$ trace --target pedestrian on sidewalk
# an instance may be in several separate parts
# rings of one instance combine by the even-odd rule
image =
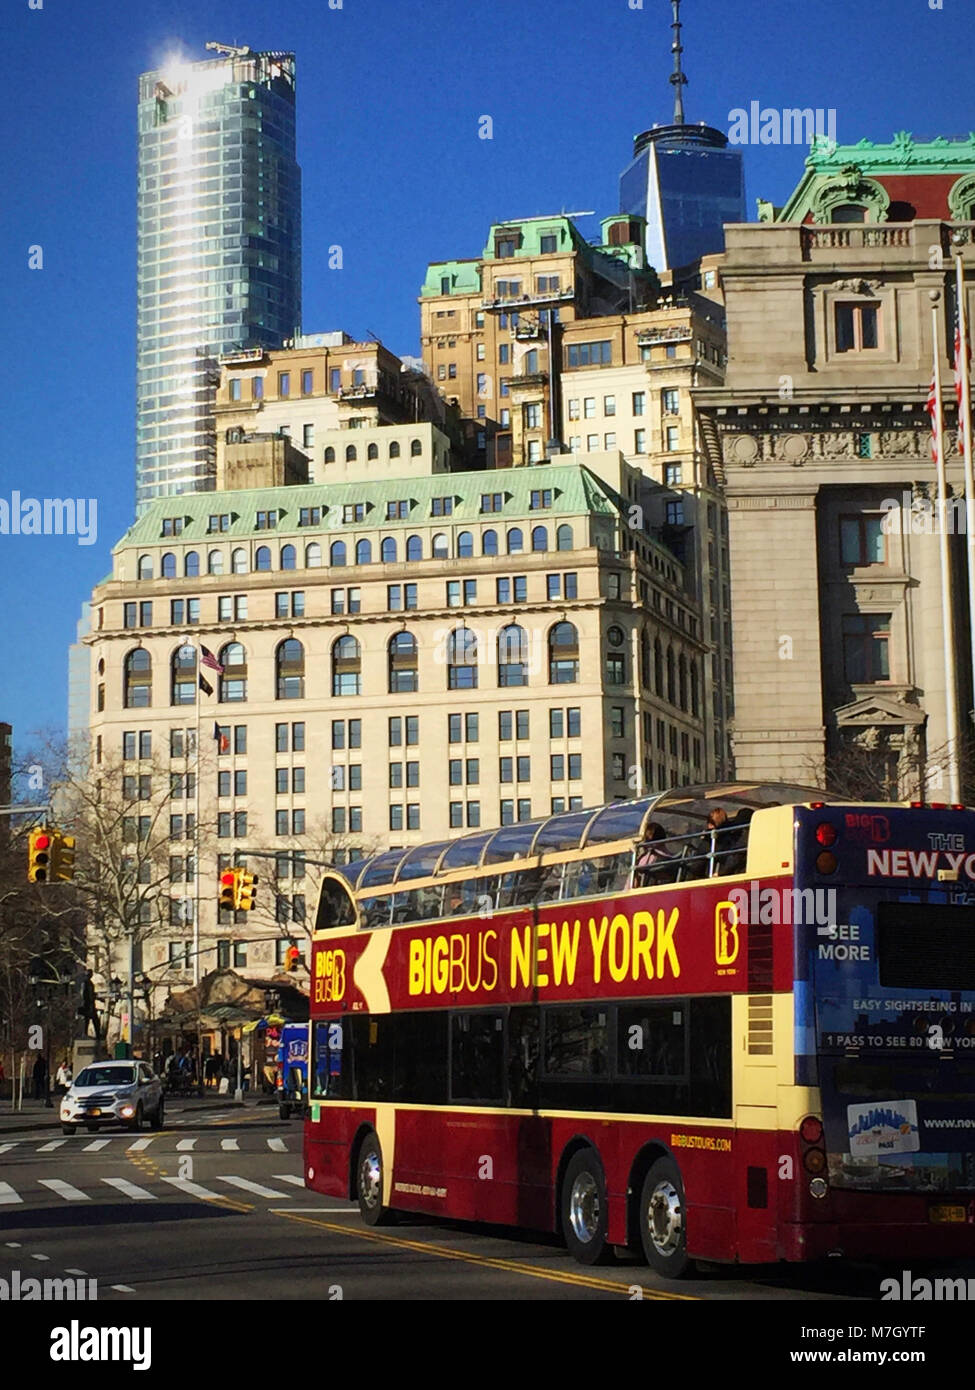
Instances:
[[[46,1061],[43,1054],[39,1053],[32,1069],[33,1085],[34,1089],[32,1097],[36,1100],[42,1100],[46,1098],[48,1073]]]
[[[56,1073],[56,1086],[59,1093],[64,1094],[70,1086],[72,1081],[72,1069],[69,1061],[66,1057],[60,1064]]]

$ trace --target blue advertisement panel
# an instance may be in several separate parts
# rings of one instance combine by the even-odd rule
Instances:
[[[867,1190],[970,1193],[975,1191],[975,813],[943,810],[847,810],[831,806],[826,812],[802,811],[797,814],[797,887],[835,885],[815,898],[822,910],[796,928],[796,1026],[797,1080],[820,1086],[832,1186]],[[823,844],[837,867],[823,874]]]

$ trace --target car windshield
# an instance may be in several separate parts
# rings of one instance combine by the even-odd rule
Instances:
[[[135,1079],[134,1068],[125,1066],[93,1066],[84,1068],[75,1081],[75,1087],[84,1087],[102,1085],[125,1085],[132,1084]]]

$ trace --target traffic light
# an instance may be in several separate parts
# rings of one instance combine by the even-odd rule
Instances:
[[[52,847],[52,834],[46,829],[33,829],[29,836],[29,857],[27,875],[28,881],[34,883],[50,882]]]
[[[244,870],[238,870],[238,880],[236,893],[235,906],[240,910],[252,910],[255,906],[257,878],[256,876]]]
[[[289,946],[286,955],[286,972],[293,973],[298,970],[300,961],[300,953],[299,948],[293,944]]]
[[[234,910],[237,906],[239,869],[232,869],[220,873],[220,888],[219,905],[220,909]]]
[[[56,877],[61,881],[70,881],[74,878],[76,838],[56,832],[55,837],[55,860],[54,869]]]

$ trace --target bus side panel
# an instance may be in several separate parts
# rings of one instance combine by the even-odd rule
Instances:
[[[778,1260],[781,1256],[778,1238],[779,1197],[781,1185],[779,1174],[779,1156],[790,1151],[783,1148],[782,1139],[792,1139],[772,1131],[752,1131],[741,1129],[734,1133],[735,1201],[736,1221],[735,1243],[737,1259],[742,1263],[761,1263]]]
[[[362,1124],[375,1128],[375,1112],[372,1108],[322,1105],[318,1122],[309,1119],[305,1122],[303,1147],[305,1183],[308,1188],[325,1195],[347,1199],[349,1195],[349,1169],[352,1143]],[[309,1178],[309,1170],[314,1171],[314,1177]]]

